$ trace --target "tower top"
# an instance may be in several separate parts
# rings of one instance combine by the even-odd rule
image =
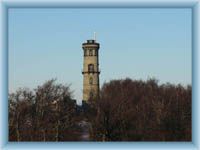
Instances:
[[[87,40],[87,44],[95,44],[96,43],[95,40],[91,39],[92,40]]]
[[[98,44],[94,39],[88,39],[90,40],[86,40],[88,41],[82,44],[83,49],[85,47],[94,47],[99,48],[100,46],[99,42]]]
[[[100,44],[96,42],[96,32],[94,32],[94,35],[93,39],[90,39],[86,41],[88,42],[84,42],[82,45],[83,50],[85,48],[92,47],[90,48],[95,48],[99,49],[100,45]]]

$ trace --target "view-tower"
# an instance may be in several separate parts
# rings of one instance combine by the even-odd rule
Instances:
[[[88,102],[88,100],[93,99],[99,97],[99,76],[100,72],[99,67],[99,50],[100,44],[96,42],[95,35],[93,40],[87,40],[87,42],[82,44],[83,51],[84,55],[83,64],[83,68],[82,72],[83,76],[83,101]]]

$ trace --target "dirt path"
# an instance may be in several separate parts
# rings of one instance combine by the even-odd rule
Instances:
[[[79,122],[78,125],[79,126],[81,130],[80,141],[90,141],[90,132],[91,124],[88,122],[84,120],[83,120]]]

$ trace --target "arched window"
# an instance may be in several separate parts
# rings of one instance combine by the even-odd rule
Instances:
[[[97,55],[98,57],[98,50],[96,50],[94,52],[96,57]]]
[[[90,98],[93,98],[94,94],[93,95],[93,91],[90,91]]]
[[[93,83],[93,79],[94,78],[90,77],[89,82],[90,85],[94,84]]]
[[[84,56],[87,56],[87,50],[84,50]]]
[[[94,72],[94,65],[93,64],[89,64],[88,67],[88,72]]]
[[[89,49],[89,56],[93,56],[93,50],[91,49]]]

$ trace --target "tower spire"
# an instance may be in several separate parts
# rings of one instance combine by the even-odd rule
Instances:
[[[94,32],[94,39],[96,42],[96,32]]]

